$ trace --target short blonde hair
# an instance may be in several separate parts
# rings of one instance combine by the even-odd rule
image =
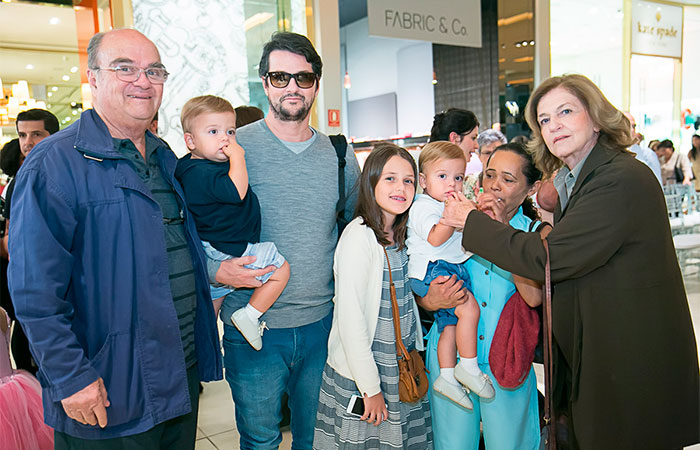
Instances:
[[[537,109],[542,98],[548,93],[558,87],[562,87],[578,98],[584,106],[594,125],[600,129],[598,141],[603,146],[623,152],[630,146],[634,144],[634,136],[632,136],[630,123],[623,113],[613,106],[595,84],[585,76],[576,74],[570,74],[550,78],[546,80],[537,87],[531,96],[525,108],[525,118],[532,131],[532,138],[528,145],[529,150],[534,154],[535,162],[539,169],[548,176],[561,166],[562,162],[548,150],[542,136],[537,116]]]
[[[194,120],[199,116],[206,113],[217,113],[230,112],[235,114],[235,110],[227,100],[223,98],[211,95],[205,95],[192,98],[186,102],[182,109],[180,118],[183,130],[183,132],[188,133],[192,131],[191,128]]]
[[[457,145],[447,141],[435,141],[429,143],[424,146],[420,153],[419,160],[419,172],[423,172],[425,166],[430,163],[442,159],[460,159],[466,163],[466,158],[462,149]]]

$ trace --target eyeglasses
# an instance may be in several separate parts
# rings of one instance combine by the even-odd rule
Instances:
[[[307,89],[313,87],[317,79],[316,73],[310,72],[301,72],[294,74],[279,71],[277,72],[268,72],[266,76],[269,80],[272,86],[278,88],[286,88],[293,77],[298,87],[302,89]]]
[[[149,67],[144,69],[133,65],[120,64],[114,67],[96,68],[96,70],[104,70],[113,71],[119,80],[126,82],[134,82],[138,80],[142,72],[143,72],[151,83],[156,84],[163,84],[168,79],[169,73],[164,68],[154,67]]]

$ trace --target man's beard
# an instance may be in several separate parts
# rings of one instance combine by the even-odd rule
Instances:
[[[306,97],[299,94],[289,95],[289,96],[300,97],[303,106],[296,112],[293,113],[283,107],[282,102],[287,96],[281,97],[278,104],[270,103],[271,108],[277,118],[283,121],[302,122],[308,115],[312,105],[306,103]]]

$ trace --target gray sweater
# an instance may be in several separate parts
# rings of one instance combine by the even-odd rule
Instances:
[[[269,241],[274,243],[290,265],[291,273],[289,283],[280,297],[262,318],[270,328],[285,328],[301,326],[315,322],[326,316],[331,311],[334,286],[332,269],[337,237],[335,209],[338,198],[338,166],[336,153],[328,137],[318,132],[308,148],[299,154],[293,152],[269,130],[264,119],[237,130],[237,141],[245,149],[250,186],[259,198],[262,216],[261,242]],[[346,215],[351,219],[357,196],[354,187],[360,172],[352,147],[348,147],[346,155]],[[230,325],[230,317],[233,312],[247,303],[252,292],[250,289],[239,289],[228,295],[222,307],[222,321]]]

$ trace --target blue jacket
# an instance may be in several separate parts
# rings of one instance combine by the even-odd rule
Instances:
[[[136,172],[114,147],[107,127],[94,110],[86,110],[75,124],[44,140],[32,150],[16,178],[9,238],[11,258],[8,272],[9,284],[17,316],[30,341],[32,352],[38,362],[46,422],[57,430],[84,439],[112,438],[143,432],[167,420],[191,411],[180,332],[169,284],[167,258],[162,218],[159,206]],[[177,158],[164,142],[156,151],[164,177],[173,185],[184,214],[186,234],[195,270],[197,294],[195,342],[200,377],[203,382],[222,378],[222,367],[217,328],[208,286],[205,261],[192,217],[184,206],[183,192],[174,175]],[[111,405],[107,410],[108,426],[104,429],[79,423],[67,417],[60,402],[99,378],[103,378]]]

